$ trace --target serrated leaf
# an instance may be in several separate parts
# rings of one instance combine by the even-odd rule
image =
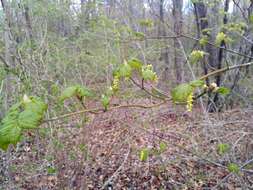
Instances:
[[[220,143],[222,144],[218,144],[217,149],[219,155],[224,155],[227,151],[228,153],[229,147],[229,145],[227,144]]]
[[[221,94],[222,95],[226,95],[230,93],[230,89],[229,89],[225,87],[219,87],[219,88],[216,92]]]
[[[38,113],[34,112],[31,110],[26,110],[24,111],[19,114],[18,121],[19,126],[23,129],[34,129],[38,127],[43,117],[43,115],[41,115]]]
[[[191,84],[184,83],[182,84],[181,84],[174,88],[171,93],[173,102],[176,103],[186,103],[188,98],[191,93],[193,93],[194,89],[195,88],[190,85]]]
[[[232,173],[238,174],[240,170],[240,168],[237,164],[233,163],[229,163],[228,166],[228,170]]]
[[[7,149],[10,144],[16,145],[19,140],[20,140],[21,134],[21,129],[18,124],[17,119],[18,115],[18,111],[14,112],[11,113],[3,119],[2,124],[0,127],[0,148],[4,150],[8,150]]]
[[[47,104],[45,104],[42,100],[41,102],[40,98],[34,97],[29,97],[31,101],[26,103],[24,103],[24,108],[25,110],[29,110],[39,114],[41,115],[45,114],[44,113],[47,109]]]
[[[140,161],[144,161],[142,162],[147,161],[149,152],[148,149],[144,148],[146,149],[142,149],[140,152],[140,157],[139,155]]]
[[[38,98],[25,96],[25,97],[21,102],[16,104],[12,106],[2,121],[2,123],[0,127],[0,148],[6,150],[10,144],[16,145],[17,143],[20,139],[22,132],[23,129],[30,129],[38,127],[38,126],[43,118],[45,112],[47,108],[47,105]]]
[[[206,83],[202,80],[195,80],[189,83],[192,87],[196,88],[197,87],[201,87]]]

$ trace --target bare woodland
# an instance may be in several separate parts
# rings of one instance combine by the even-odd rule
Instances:
[[[253,25],[253,0],[52,0],[0,0],[0,190],[94,189],[165,190],[181,189],[240,190],[253,189]]]

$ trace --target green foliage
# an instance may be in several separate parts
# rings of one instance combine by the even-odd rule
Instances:
[[[228,144],[220,143],[222,144],[218,144],[217,149],[217,151],[219,155],[223,155],[228,152],[230,147],[229,146]]]
[[[249,21],[250,19],[250,23],[253,24],[253,15],[251,15]]]
[[[205,82],[202,80],[195,80],[193,81],[192,81],[189,83],[192,87],[197,88],[195,87],[200,87],[204,86]]]
[[[162,153],[166,151],[167,147],[166,143],[162,142],[159,144],[159,153]]]
[[[199,43],[201,46],[205,46],[208,42],[208,36],[204,35],[199,41]]]
[[[16,145],[18,141],[19,141],[21,137],[21,133],[22,129],[21,128],[18,124],[18,117],[19,113],[18,110],[11,108],[11,109],[7,114],[3,120],[0,127],[0,148],[6,151],[10,143],[11,144]]]
[[[69,87],[64,90],[59,98],[60,101],[63,101],[70,98],[75,96],[80,99],[82,100],[83,98],[88,97],[92,97],[93,95],[93,94],[88,88],[78,85],[73,86]]]
[[[206,53],[203,51],[199,50],[195,50],[191,52],[190,57],[190,61],[193,65],[194,64],[198,62],[203,59]]]
[[[229,94],[230,93],[230,89],[229,89],[225,87],[219,87],[217,91],[216,92],[222,95],[224,95],[224,96]]]
[[[171,91],[172,99],[174,103],[186,103],[189,96],[190,95],[193,93],[194,89],[194,87],[187,83],[182,83],[184,84],[181,84],[176,87]]]
[[[243,34],[246,29],[247,29],[247,25],[245,23],[241,22],[236,23],[232,22],[233,23],[229,23],[223,26],[223,28],[231,32],[238,32],[242,34]]]
[[[146,66],[142,66],[142,78],[145,80],[153,81],[157,81],[157,76],[155,72],[153,70],[153,66],[151,65],[144,65]]]
[[[132,74],[132,69],[130,65],[125,61],[124,62],[120,67],[119,70],[119,76],[121,77],[130,78]]]
[[[16,145],[19,140],[20,142],[20,140],[23,130],[28,129],[33,129],[37,128],[40,124],[42,120],[47,109],[47,105],[38,98],[34,97],[28,97],[25,95],[22,101],[12,106],[2,121],[0,125],[0,148],[4,150],[8,150],[7,149],[10,144]]]
[[[240,170],[240,168],[237,164],[233,163],[230,163],[229,162],[228,167],[229,172],[236,174],[238,174]]]
[[[141,32],[133,32],[133,34],[137,39],[142,40],[145,38],[145,34]]]
[[[152,20],[150,19],[143,19],[139,21],[140,25],[146,27],[153,27],[154,24]]]
[[[135,59],[130,59],[132,60],[128,61],[128,63],[133,70],[137,70],[137,71],[141,72],[141,71],[143,64],[139,59],[133,58]]]
[[[232,39],[228,37],[225,33],[221,32],[219,32],[216,37],[215,44],[217,45],[221,45],[222,42],[227,43],[225,44],[232,42]]]
[[[56,171],[57,171],[55,167],[50,167],[52,166],[48,167],[47,168],[47,173],[51,175],[56,173]]]
[[[107,110],[110,103],[110,97],[107,95],[103,94],[101,97],[101,102],[105,110]]]
[[[149,153],[149,150],[146,148],[145,148],[141,150],[140,153],[139,157],[140,161],[144,162],[147,161]]]

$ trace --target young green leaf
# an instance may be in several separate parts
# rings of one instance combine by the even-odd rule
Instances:
[[[195,81],[191,81],[189,84],[193,87],[196,88],[197,87],[201,87],[206,83],[202,80],[193,80]]]
[[[194,86],[193,88],[190,84],[184,83],[182,84],[181,84],[174,88],[171,93],[173,102],[176,103],[187,103],[187,100],[190,94],[192,94],[194,90]]]
[[[133,32],[133,35],[138,39],[143,40],[145,38],[145,34],[141,32]]]
[[[219,87],[217,91],[215,92],[222,94],[220,95],[224,95],[224,96],[229,94],[230,93],[230,89],[229,89],[225,87]]]
[[[128,63],[133,70],[141,71],[141,69],[143,64],[140,60],[133,58],[135,59],[130,59],[132,60],[128,61]]]
[[[119,72],[120,77],[130,78],[132,74],[132,69],[130,65],[125,61],[124,62],[121,66],[120,65]]]
[[[140,157],[139,155],[140,161],[144,161],[142,162],[147,161],[149,152],[148,149],[145,148],[141,150],[140,153]]]
[[[240,168],[237,164],[233,163],[229,163],[228,166],[228,168],[229,172],[233,173],[238,174],[240,170]]]
[[[22,101],[19,103],[12,106],[2,121],[1,125],[0,126],[0,146],[3,150],[7,150],[8,146],[11,144],[16,145],[18,141],[19,141],[22,134],[22,130],[25,129],[32,129],[38,127],[47,109],[47,105],[38,98],[34,97],[29,97],[25,95]]]
[[[191,52],[190,57],[190,61],[193,65],[194,64],[203,59],[206,53],[203,51],[197,50],[195,50]]]
[[[155,72],[153,70],[153,66],[151,65],[144,65],[146,66],[142,66],[142,78],[145,80],[153,81],[157,81],[157,76]]]
[[[63,101],[72,97],[76,95],[77,86],[76,88],[76,86],[73,86],[66,88],[62,93],[59,99],[61,100],[59,101]]]
[[[7,113],[7,114],[3,120],[1,125],[0,126],[0,148],[6,151],[10,143],[11,144],[16,145],[19,140],[20,140],[21,134],[21,129],[18,125],[18,117],[19,113],[18,110],[13,110],[15,109],[11,108],[12,110]]]
[[[72,86],[65,89],[62,93],[59,99],[61,100],[59,101],[63,101],[70,98],[75,96],[79,98],[79,99],[83,99],[85,97],[92,97],[93,95],[93,94],[88,88],[78,85],[74,85],[76,86]]]
[[[228,153],[229,148],[230,148],[228,144],[226,144],[220,143],[222,144],[218,144],[217,149],[219,155],[224,155],[227,151]]]
[[[33,129],[38,127],[43,117],[43,116],[38,113],[35,112],[31,110],[26,110],[24,111],[19,114],[18,121],[19,126],[23,129]]]
[[[228,43],[232,42],[232,39],[228,37],[225,33],[221,32],[219,32],[216,37],[215,43],[217,44],[215,45],[221,45],[222,42]]]
[[[162,142],[159,144],[159,149],[160,147],[159,152],[161,153],[165,152],[167,148],[167,147],[166,143]]]
[[[110,98],[106,95],[103,94],[101,97],[101,102],[105,110],[107,110],[110,102]]]

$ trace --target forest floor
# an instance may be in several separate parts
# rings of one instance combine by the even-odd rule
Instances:
[[[59,121],[49,124],[44,124],[38,131],[26,134],[26,141],[20,144],[16,150],[11,149],[6,153],[0,153],[0,189],[23,189],[27,190],[40,189],[127,189],[131,190],[156,189],[226,189],[230,190],[237,189],[253,189],[253,164],[248,165],[237,174],[230,173],[226,167],[230,161],[241,166],[248,160],[252,159],[253,145],[253,110],[247,110],[235,109],[219,113],[204,115],[200,109],[195,108],[192,113],[186,113],[183,107],[172,109],[172,105],[165,105],[158,108],[154,108],[149,110],[126,108],[112,111],[97,115],[76,116],[67,121]],[[230,145],[229,151],[220,156],[217,151],[217,147],[222,142]],[[143,98],[127,102],[129,103],[149,105],[155,102]],[[141,150],[148,150],[147,160],[141,160],[140,155]]]

